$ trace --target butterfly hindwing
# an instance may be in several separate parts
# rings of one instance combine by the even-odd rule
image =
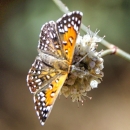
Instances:
[[[53,81],[49,83],[43,88],[37,92],[34,96],[35,109],[38,116],[40,120],[42,126],[43,125],[44,125],[45,122],[50,113],[56,99],[60,91],[61,87],[62,87],[65,80],[66,80],[67,74],[63,75],[61,75],[59,74]]]

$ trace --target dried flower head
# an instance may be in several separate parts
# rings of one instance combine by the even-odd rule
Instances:
[[[104,68],[103,64],[104,60],[101,57],[101,55],[102,51],[98,52],[97,53],[97,49],[98,45],[97,42],[101,42],[102,38],[97,37],[97,33],[100,31],[95,31],[95,33],[93,34],[91,33],[90,28],[87,30],[87,34],[83,36],[83,37],[79,35],[76,42],[75,53],[74,52],[73,64],[71,68],[71,70],[66,81],[65,82],[61,90],[61,94],[62,94],[67,98],[69,95],[72,99],[72,102],[78,101],[83,102],[84,96],[87,96],[87,91],[89,91],[94,88],[97,88],[99,83],[101,83],[103,75],[102,69]]]

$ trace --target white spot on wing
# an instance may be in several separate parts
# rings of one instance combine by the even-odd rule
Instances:
[[[55,46],[58,50],[59,46],[59,45],[55,45]]]
[[[66,44],[67,44],[67,41],[64,41],[61,43]]]
[[[82,21],[78,20],[78,24],[82,23],[80,22]]]
[[[74,21],[71,21],[71,24],[74,25]]]
[[[71,27],[71,24],[69,22],[68,27]]]
[[[45,99],[47,98],[43,97],[41,99],[42,102],[46,100]]]
[[[49,106],[47,106],[47,110],[50,111],[51,107]]]
[[[51,93],[51,97],[54,97],[55,93]]]
[[[38,79],[34,81],[36,82],[36,83],[41,81],[41,79]]]
[[[45,78],[50,79],[50,76],[48,75],[45,76],[47,77]]]
[[[61,22],[60,27],[63,27],[63,24]]]
[[[79,18],[75,17],[75,21],[79,20],[77,19]]]
[[[36,111],[36,112],[39,117],[39,111]]]
[[[67,33],[68,29],[66,26],[65,27],[64,25],[64,29]]]
[[[41,94],[39,95],[43,97],[44,95],[44,93],[43,92],[38,93]]]
[[[35,96],[33,98],[35,104],[36,101]]]
[[[40,86],[42,83],[43,82],[39,82],[38,85]]]
[[[44,51],[47,51],[47,48],[44,48]]]
[[[44,125],[45,124],[42,120],[41,123],[41,125]]]
[[[64,20],[64,24],[65,23],[68,21]]]
[[[54,81],[57,83],[60,81],[57,79]]]
[[[70,37],[69,39],[70,43],[73,43],[73,39]]]
[[[50,90],[51,90],[53,86],[51,85],[49,85]]]
[[[49,44],[49,41],[47,39],[46,43]]]

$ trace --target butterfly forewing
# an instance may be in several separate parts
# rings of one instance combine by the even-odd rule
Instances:
[[[64,54],[70,65],[72,62],[73,56],[75,48],[76,40],[77,36],[79,32],[79,30],[81,23],[82,15],[84,15],[80,12],[78,11],[74,11],[67,14],[64,14],[62,18],[58,19],[56,23],[57,23],[57,27],[59,35],[61,41]]]
[[[51,21],[47,23],[42,26],[40,35],[39,36],[40,40],[39,38],[38,48],[38,52],[39,51],[43,53],[49,54],[55,56],[53,57],[61,58],[63,57],[61,46],[58,35],[56,28],[56,23],[53,21]]]

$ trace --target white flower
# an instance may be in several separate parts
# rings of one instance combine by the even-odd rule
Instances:
[[[97,42],[101,42],[102,38],[97,37],[97,33],[100,31],[96,31],[93,35],[90,30],[89,28],[87,34],[82,37],[83,36],[78,35],[76,43],[75,51],[73,59],[73,65],[71,66],[71,70],[66,81],[61,90],[61,93],[66,97],[71,96],[73,103],[74,101],[83,102],[83,97],[86,96],[88,97],[86,93],[92,89],[97,88],[99,83],[101,83],[102,79],[102,78],[104,75],[102,71],[102,70],[104,67],[103,63],[104,61],[101,56],[102,51],[98,52],[97,51],[97,46],[98,48]]]
[[[96,80],[92,80],[90,83],[91,88],[94,89],[92,88],[97,88],[98,86],[98,82]]]

